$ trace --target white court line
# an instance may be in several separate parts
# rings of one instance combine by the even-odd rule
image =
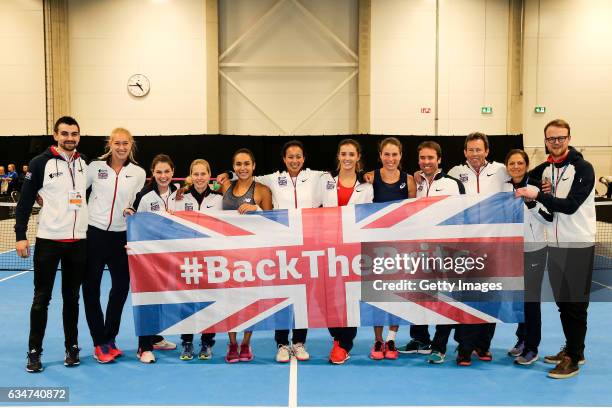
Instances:
[[[290,365],[289,385],[288,408],[297,408],[297,375],[298,367],[297,360],[295,356],[291,356]]]
[[[22,275],[26,273],[31,272],[30,270],[26,270],[4,278],[0,279],[0,282],[3,282],[18,276]]]
[[[612,290],[612,287],[599,282],[593,280],[592,282],[602,286],[608,289]]]

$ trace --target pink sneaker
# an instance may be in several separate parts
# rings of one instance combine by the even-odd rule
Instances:
[[[380,360],[384,359],[385,355],[385,344],[379,341],[376,341],[373,346],[370,353],[370,358],[374,360]]]
[[[254,358],[250,345],[247,345],[243,344],[240,346],[239,361],[244,362],[248,362],[252,360]]]
[[[385,347],[384,358],[386,359],[390,359],[394,360],[398,358],[398,351],[393,340],[391,340],[386,342]]]
[[[229,345],[228,343],[228,347],[225,359],[227,363],[236,363],[240,361],[238,351],[238,346],[235,342],[234,344],[230,343]]]

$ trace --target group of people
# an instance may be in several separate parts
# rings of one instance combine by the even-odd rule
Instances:
[[[0,194],[5,195],[11,194],[14,191],[20,191],[25,175],[28,171],[28,165],[23,165],[21,174],[16,171],[16,167],[14,163],[9,163],[6,172],[4,166],[0,164]]]
[[[50,299],[58,263],[62,263],[63,318],[66,350],[64,364],[71,367],[80,363],[77,336],[79,290],[82,283],[86,317],[94,347],[93,356],[101,363],[110,363],[123,354],[116,344],[123,309],[129,290],[129,269],[126,250],[126,217],[138,212],[237,210],[241,214],[260,210],[329,207],[441,195],[480,194],[508,191],[524,198],[525,284],[525,322],[517,326],[517,344],[508,351],[519,365],[530,365],[538,359],[538,347],[541,339],[540,290],[546,264],[557,300],[566,343],[559,353],[545,357],[544,362],[556,364],[548,376],[563,379],[577,374],[584,358],[588,300],[595,237],[594,168],[570,145],[570,125],[561,119],[550,122],[544,129],[544,142],[550,154],[547,161],[529,171],[529,156],[519,148],[508,152],[504,164],[487,161],[489,142],[486,135],[478,132],[468,135],[464,144],[465,164],[453,167],[447,174],[441,170],[442,149],[434,140],[421,143],[417,149],[419,170],[413,176],[401,170],[402,144],[397,138],[387,137],[378,144],[381,168],[368,172],[361,168],[362,146],[352,138],[339,142],[334,173],[305,169],[305,148],[298,139],[286,143],[280,152],[286,168],[269,175],[255,176],[256,160],[250,149],[237,149],[232,158],[232,171],[217,175],[218,191],[209,188],[212,171],[205,159],[193,160],[185,187],[173,185],[174,164],[171,158],[161,153],[152,160],[150,181],[146,183],[146,173],[134,159],[134,139],[128,130],[119,127],[111,132],[105,154],[88,165],[76,150],[81,132],[75,118],[63,117],[56,121],[53,137],[58,143],[31,161],[16,211],[16,248],[19,256],[29,257],[30,245],[26,238],[27,222],[35,201],[42,202],[34,254],[34,295],[30,318],[30,331],[26,369],[30,372],[42,371],[41,355]],[[456,364],[469,367],[473,356],[485,362],[493,359],[490,348],[496,324],[478,324],[436,325],[433,340],[426,325],[411,325],[411,340],[403,347],[396,346],[397,326],[390,326],[384,338],[382,325],[375,327],[370,359],[398,359],[398,353],[424,354],[432,365],[445,361],[448,340],[453,328],[458,347]],[[289,342],[290,330],[275,330],[278,362],[310,359],[306,347],[307,329],[294,329]],[[357,327],[328,328],[333,341],[329,362],[340,365],[349,359]],[[182,334],[180,360],[211,359],[215,333],[202,333],[199,352],[195,353],[193,333]],[[251,332],[245,331],[239,345],[237,333],[230,332],[225,359],[228,363],[252,360]],[[138,340],[138,358],[144,363],[155,362],[154,350],[173,350],[177,345],[160,336],[141,336]],[[112,283],[105,314],[100,303],[102,273],[107,265]],[[92,189],[87,203],[85,193]]]

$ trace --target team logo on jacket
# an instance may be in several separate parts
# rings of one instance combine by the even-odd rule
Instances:
[[[406,187],[406,183],[402,183],[399,187],[400,190],[405,188]]]
[[[468,174],[466,173],[463,173],[459,174],[459,177],[460,181],[464,183],[468,181]]]
[[[418,191],[423,191],[423,187],[424,188],[422,184],[419,184],[418,189]]]
[[[328,190],[332,190],[336,188],[336,183],[333,181],[327,181],[326,189]]]
[[[185,203],[185,211],[193,211],[194,209],[193,203]]]
[[[59,177],[63,175],[63,172],[54,172],[56,173],[51,173],[49,174],[49,178]]]
[[[284,177],[278,177],[278,185],[281,186],[287,186],[288,183],[287,178],[283,176]]]
[[[108,171],[105,169],[99,169],[98,172],[98,179],[108,179]]]
[[[30,180],[31,180],[32,174],[32,173],[28,171],[24,177],[25,179]]]
[[[151,204],[151,211],[159,211],[160,209],[160,204],[158,202],[154,202],[152,203]]]

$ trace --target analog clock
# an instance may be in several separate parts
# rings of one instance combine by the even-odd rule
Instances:
[[[127,88],[128,92],[132,95],[136,97],[142,97],[148,94],[150,89],[150,81],[145,75],[141,74],[134,74],[128,79]]]

